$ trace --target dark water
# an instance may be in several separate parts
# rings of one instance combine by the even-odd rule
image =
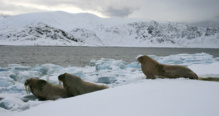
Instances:
[[[149,55],[166,56],[174,54],[189,53],[189,54],[200,53],[204,52],[213,55],[213,57],[219,57],[219,49],[209,49],[187,48],[144,48],[122,47],[44,47],[22,46],[0,46],[0,66],[3,67],[7,66],[9,64],[20,64],[30,66],[34,66],[37,64],[41,65],[42,64],[50,63],[55,64],[62,66],[84,66],[89,65],[90,60],[92,59],[109,58],[120,60],[121,59],[127,62],[131,62],[135,61],[135,57],[142,54],[145,55]]]

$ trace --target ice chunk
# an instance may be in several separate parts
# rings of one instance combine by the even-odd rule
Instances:
[[[7,87],[13,85],[14,83],[8,80],[1,78],[0,79],[0,87]]]
[[[212,55],[205,53],[198,53],[194,54],[180,54],[167,56],[159,59],[158,62],[166,64],[177,64],[184,65],[199,64],[208,64],[212,63],[216,61],[216,59],[214,59]]]
[[[31,71],[31,67],[27,66],[23,66],[19,64],[9,64],[8,66],[8,70],[6,72],[8,73],[8,77],[14,80],[14,81],[21,80],[20,78],[24,77],[21,75],[25,73],[29,73],[29,75],[32,75],[33,73],[29,71]]]
[[[41,72],[35,71],[21,71],[17,73],[17,77],[16,77],[18,82],[20,82],[24,83],[26,80],[26,79],[35,77],[39,77],[38,78],[42,75]]]
[[[37,66],[32,70],[37,71],[38,71],[45,75],[51,75],[53,73],[57,72],[62,69],[62,67],[57,65],[51,64],[44,64],[41,66]]]
[[[21,93],[19,94],[23,93],[26,93],[25,90],[23,83],[16,83],[12,85],[7,87],[0,88],[0,93]]]
[[[102,83],[109,84],[117,82],[116,81],[115,77],[100,77],[99,79],[98,77],[97,83]]]
[[[10,70],[5,68],[0,68],[0,72],[6,71]]]
[[[90,66],[95,66],[96,64],[96,60],[95,59],[91,59],[90,62]]]
[[[9,77],[15,81],[17,80],[17,76],[14,74],[10,74]]]
[[[129,64],[128,63],[127,67],[132,68],[141,68],[141,64],[140,62],[138,66],[137,67],[137,62],[133,62]]]
[[[32,101],[37,99],[38,98],[33,95],[26,95],[22,97],[21,100],[25,102],[28,102],[30,99]]]
[[[25,66],[18,64],[9,64],[8,67],[10,69],[14,72],[21,71],[30,70],[32,68],[29,66]]]
[[[10,72],[4,71],[5,72],[0,72],[0,87],[7,87],[13,85],[15,83],[13,79],[9,78]]]
[[[21,99],[14,97],[12,97],[8,96],[8,97],[3,99],[3,100],[0,101],[0,107],[1,107],[8,110],[11,109],[15,109],[22,105],[23,101]]]
[[[96,71],[108,69],[110,69],[109,65],[105,65],[97,64],[96,67]]]
[[[84,76],[84,72],[83,71],[79,71],[74,73],[73,74],[81,78],[85,77]]]
[[[99,60],[95,62],[97,63],[93,63],[93,59],[91,64],[93,64],[97,67],[96,68],[97,71],[102,70],[107,70],[105,69],[109,70],[113,70],[124,69],[126,68],[128,63],[121,60],[108,59],[102,58]]]

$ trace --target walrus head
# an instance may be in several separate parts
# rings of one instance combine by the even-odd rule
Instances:
[[[27,94],[30,94],[30,87],[32,84],[32,80],[33,82],[34,78],[30,78],[26,80],[24,84],[25,85],[25,89]]]
[[[62,86],[61,82],[63,82],[65,78],[65,75],[68,73],[65,73],[58,76],[59,83],[59,86]]]
[[[137,66],[138,66],[140,62],[142,64],[144,61],[144,56],[141,56],[137,58],[138,64],[137,62]]]

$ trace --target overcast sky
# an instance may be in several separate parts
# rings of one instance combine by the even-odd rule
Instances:
[[[96,14],[101,17],[114,17],[133,18],[137,18],[150,20],[161,21],[181,22],[190,23],[195,23],[199,25],[213,25],[219,26],[219,0],[0,0],[0,14],[9,15],[15,15],[19,14],[36,12],[53,11],[57,11],[57,10],[70,12],[71,13],[79,13],[83,12]]]

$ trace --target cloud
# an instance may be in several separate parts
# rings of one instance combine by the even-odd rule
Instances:
[[[218,21],[219,21],[219,15],[214,18]]]
[[[8,3],[3,0],[4,1],[0,1],[1,6],[0,9],[0,14],[10,15],[14,15],[19,14],[27,13],[27,11],[30,12],[37,12],[46,11],[44,10],[40,10],[39,8],[35,8],[24,4]]]
[[[19,2],[15,0],[10,0],[10,2],[3,0],[4,1],[12,6],[19,6],[23,7],[23,11],[30,11],[28,10],[27,9],[28,7],[33,9],[31,10],[32,12],[34,7],[35,10],[39,9],[39,11],[45,10],[46,11],[49,9],[55,10],[55,6],[57,10],[58,10],[62,9],[59,7],[63,7],[63,10],[72,8],[72,10],[70,12],[74,10],[74,8],[81,9],[81,11],[88,12],[88,11],[92,12],[97,12],[108,17],[126,17],[130,15],[130,14],[134,12],[135,8],[130,7],[127,1],[125,0],[91,0],[93,1],[89,0],[30,0],[32,1],[26,0],[20,0]],[[17,12],[16,10],[15,12]]]
[[[36,12],[61,10],[74,13],[80,12],[84,12],[93,13],[99,16],[112,17],[119,17],[138,18],[152,20],[164,21],[183,22],[193,23],[202,22],[207,22],[212,21],[217,22],[219,14],[219,0],[18,0],[1,0],[0,3],[1,5],[0,10],[0,14],[16,14]]]
[[[123,8],[115,8],[111,6],[109,6],[104,12],[105,15],[112,17],[124,17],[122,18],[127,17],[134,12],[134,8],[125,7]]]

